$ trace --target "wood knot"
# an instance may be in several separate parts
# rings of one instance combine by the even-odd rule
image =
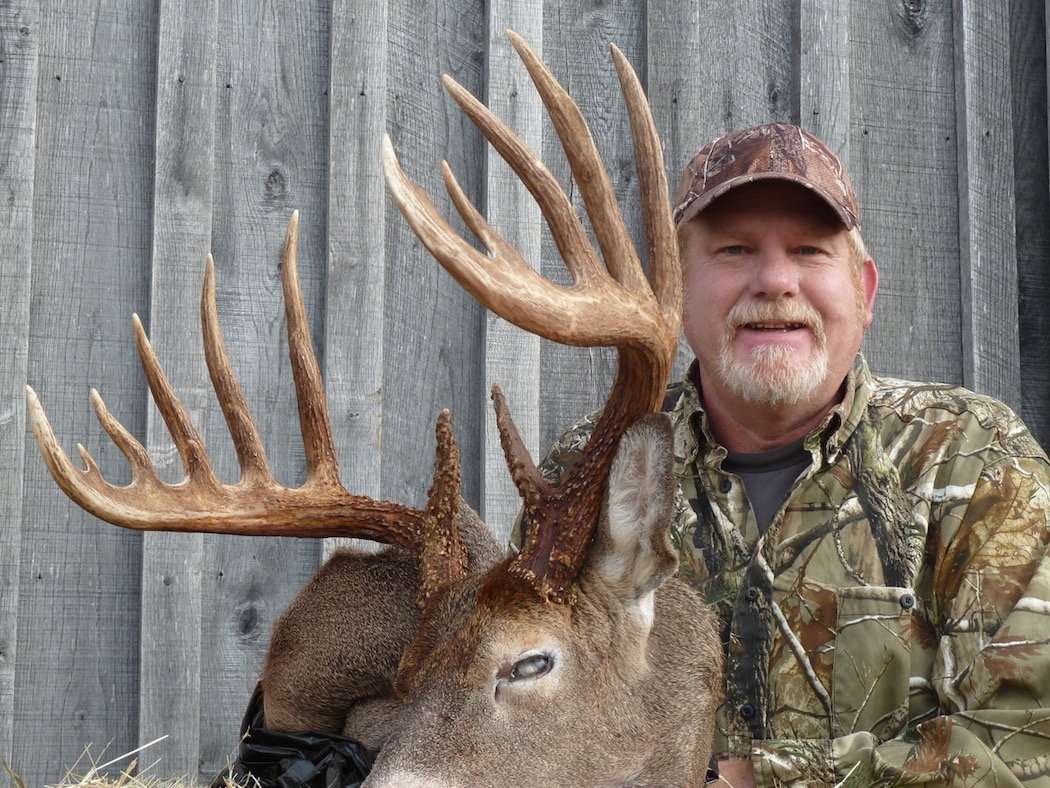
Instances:
[[[917,38],[924,32],[928,25],[930,8],[928,0],[889,0],[891,5],[891,13],[895,26],[909,39]]]
[[[278,199],[283,197],[287,191],[287,185],[285,176],[279,168],[276,167],[271,170],[266,179],[264,184],[264,188],[267,198],[272,199]]]

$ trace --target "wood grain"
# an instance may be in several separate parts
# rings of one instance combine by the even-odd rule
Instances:
[[[958,153],[959,218],[964,382],[971,389],[992,395],[1019,410],[1020,406],[1020,356],[1018,346],[1018,303],[1014,200],[1013,141],[1011,90],[1009,4],[957,0],[953,3]]]
[[[483,311],[441,268],[417,240],[389,199],[386,215],[386,262],[383,340],[384,344],[382,497],[421,507],[432,473],[435,419],[442,408],[451,408],[455,419],[455,432],[464,458],[481,457],[481,407],[484,354]],[[447,159],[465,192],[477,206],[482,204],[484,154],[480,135],[441,90],[440,73],[447,73],[476,95],[484,95],[485,24],[484,5],[477,0],[449,0],[421,8],[417,3],[400,0],[389,5],[388,76],[388,130],[403,167],[413,180],[426,189],[444,215],[455,215],[442,185],[439,162]],[[480,464],[473,460],[463,468],[463,494],[472,507],[480,506]],[[452,226],[467,234],[457,216]]]
[[[854,1],[851,5],[851,120],[850,153],[851,173],[862,208],[861,224],[867,244],[880,269],[881,281],[873,324],[863,346],[874,371],[899,377],[962,383],[960,314],[958,181],[952,16],[948,5],[893,0],[889,4]]]
[[[695,65],[702,48],[709,45],[700,23],[701,0],[688,0],[684,2],[659,1],[647,3],[646,30],[646,76],[647,94],[658,132],[663,142],[665,164],[672,205],[685,168],[697,149],[708,140],[699,137],[706,92],[711,88],[696,78]],[[673,381],[682,378],[694,355],[682,337],[672,377]]]
[[[799,70],[799,124],[820,138],[836,153],[849,169],[850,105],[850,0],[800,0]]]
[[[544,9],[544,60],[582,110],[611,181],[630,235],[645,248],[629,123],[624,102],[608,50],[609,43],[615,43],[644,75],[644,13],[639,4],[623,1],[597,4],[580,1],[547,4]],[[610,389],[616,365],[613,351],[603,348],[574,348],[546,342],[541,344],[540,443],[544,452],[570,425],[602,405]],[[583,201],[575,188],[563,151],[549,120],[543,123],[543,158],[570,198],[594,242]],[[569,279],[548,231],[544,228],[542,243],[542,274],[550,280],[568,284]]]
[[[264,443],[276,479],[294,487],[304,480],[305,462],[287,348],[278,264],[285,226],[293,209],[301,210],[299,272],[315,344],[322,340],[327,170],[326,88],[328,79],[329,9],[327,2],[261,5],[253,0],[224,3],[217,25],[216,113],[213,234],[219,310],[229,352]],[[272,538],[233,538],[206,536],[204,553],[201,693],[208,710],[201,722],[200,779],[209,779],[224,766],[237,744],[240,719],[257,679],[273,622],[316,567],[321,546],[316,541]],[[223,450],[217,472],[224,479],[236,477],[234,455]]]
[[[207,439],[223,432],[224,424],[211,389],[203,356],[198,308],[204,259],[211,247],[212,189],[215,117],[215,53],[218,4],[215,0],[192,0],[186,3],[167,0],[160,4],[156,93],[156,159],[154,175],[154,209],[149,328],[153,345],[177,394],[212,451],[213,460],[228,468],[230,444]],[[204,537],[200,535],[147,533],[143,536],[139,732],[140,745],[166,734],[169,738],[149,751],[152,758],[161,757],[173,773],[194,774],[198,767],[201,711],[201,579]],[[162,418],[152,401],[147,414],[147,447],[162,478],[181,479],[185,473]]]
[[[25,469],[25,411],[23,391],[27,378],[30,320],[30,288],[32,269],[35,129],[38,68],[39,10],[35,1],[28,0],[0,6],[0,190],[6,207],[0,216],[0,313],[0,499],[0,754],[11,754],[15,722],[15,706],[20,560],[23,523],[23,476]]]
[[[325,286],[324,370],[334,441],[339,456],[343,482],[351,492],[375,498],[381,497],[382,417],[383,411],[383,350],[386,193],[381,170],[381,142],[385,130],[387,98],[387,0],[334,0],[331,9],[328,91],[328,232]],[[326,540],[326,553],[349,540]]]
[[[1018,322],[1021,386],[1021,416],[1044,448],[1050,447],[1050,358],[1047,353],[1047,339],[1050,335],[1050,313],[1045,306],[1050,300],[1050,224],[1046,221],[1050,213],[1050,169],[1048,165],[1047,102],[1046,9],[1042,4],[1013,0],[1011,4],[1011,38],[1010,49],[1012,100],[1016,243],[1018,278]]]
[[[44,4],[32,32],[39,45],[33,233],[33,267],[28,376],[67,447],[80,440],[89,448],[108,479],[120,483],[128,479],[126,463],[95,422],[87,397],[90,385],[98,385],[113,411],[136,436],[145,437],[146,413],[143,379],[136,362],[129,317],[133,310],[147,311],[149,304],[156,15],[152,5],[120,0],[73,0],[59,4]],[[59,492],[32,447],[26,461],[19,609],[18,655],[12,758],[29,786],[55,782],[90,743],[96,753],[109,741],[111,752],[124,752],[136,746],[139,691],[140,536],[102,523],[78,509]]]
[[[521,502],[506,465],[490,403],[484,389],[498,383],[510,403],[520,435],[534,457],[539,450],[540,392],[540,339],[521,330],[489,312],[485,316],[485,367],[483,390],[479,392],[479,417],[483,425],[482,516],[501,544],[507,541]],[[543,0],[497,0],[488,4],[487,105],[535,151],[542,149],[543,106],[524,67],[504,33],[508,27],[521,35],[541,58],[543,53]],[[516,176],[490,145],[485,148],[485,216],[536,269],[540,268],[541,217],[537,204]]]

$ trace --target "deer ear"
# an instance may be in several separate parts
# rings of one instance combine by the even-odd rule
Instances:
[[[678,560],[672,548],[669,531],[674,495],[673,458],[673,435],[669,418],[663,414],[652,414],[637,421],[622,437],[609,474],[606,502],[590,562],[593,572],[629,606],[635,606],[651,625],[654,590],[677,570]]]

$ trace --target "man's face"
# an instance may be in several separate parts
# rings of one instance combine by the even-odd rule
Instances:
[[[816,405],[832,400],[861,344],[864,329],[870,324],[878,277],[872,260],[856,260],[845,228],[823,200],[804,187],[782,180],[756,182],[730,190],[690,222],[684,231],[684,333],[699,362],[705,392],[713,384],[746,401],[776,405]]]

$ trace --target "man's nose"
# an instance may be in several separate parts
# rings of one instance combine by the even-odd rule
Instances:
[[[799,287],[799,274],[797,266],[785,251],[779,249],[761,250],[757,256],[752,284],[752,296],[774,300],[797,295]]]

